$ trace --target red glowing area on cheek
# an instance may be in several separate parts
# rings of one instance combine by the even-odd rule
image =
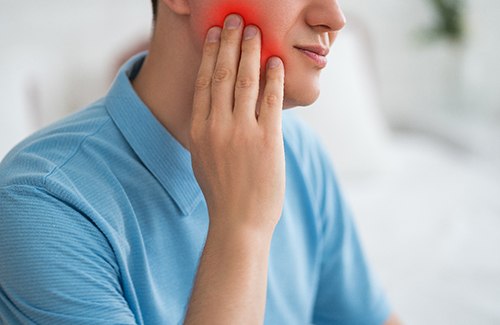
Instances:
[[[235,13],[243,17],[245,25],[254,25],[258,26],[261,32],[262,43],[261,60],[261,66],[263,67],[270,56],[279,56],[284,60],[283,55],[283,47],[282,42],[272,22],[272,18],[266,16],[266,11],[265,0],[260,6],[255,2],[250,1],[224,0],[211,1],[211,7],[206,9],[204,16],[205,20],[202,24],[203,37],[206,37],[207,30],[213,26],[218,26],[222,27],[225,17],[230,14]]]

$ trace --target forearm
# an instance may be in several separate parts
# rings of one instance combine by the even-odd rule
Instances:
[[[266,295],[268,260],[271,240],[271,235],[265,235],[259,232],[246,229],[218,229],[212,227],[209,231],[201,259],[186,317],[185,324],[263,324]]]

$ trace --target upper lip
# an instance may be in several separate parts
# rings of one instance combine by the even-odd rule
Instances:
[[[307,45],[305,46],[295,46],[296,48],[305,50],[316,53],[317,54],[321,56],[327,56],[329,52],[329,48],[318,45],[313,45],[307,46]]]

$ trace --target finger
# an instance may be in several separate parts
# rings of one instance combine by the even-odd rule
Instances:
[[[281,119],[283,106],[284,86],[284,67],[280,58],[276,57],[272,57],[267,61],[266,79],[266,83],[262,98],[260,105],[260,109],[257,122],[270,132],[281,132]]]
[[[235,86],[234,107],[234,114],[236,118],[241,118],[247,120],[251,119],[255,120],[256,118],[255,112],[259,89],[260,63],[261,38],[259,30],[256,26],[247,26],[244,31],[243,36],[243,40],[241,48],[241,56],[238,73]]]
[[[221,27],[213,27],[208,31],[204,46],[201,63],[195,85],[195,90],[193,102],[192,120],[201,119],[199,120],[204,120],[208,118],[210,112],[211,94],[211,83],[219,49],[221,31]]]
[[[223,30],[221,36],[221,41],[217,61],[212,79],[211,97],[212,101],[210,115],[228,116],[232,114],[234,101],[234,85],[239,62],[241,42],[241,31],[243,23],[242,19],[239,15],[231,14],[226,18]]]

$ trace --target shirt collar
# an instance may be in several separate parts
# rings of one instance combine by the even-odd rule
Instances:
[[[203,196],[202,192],[197,182],[192,169],[190,152],[179,143],[171,134],[154,116],[148,108],[138,96],[132,86],[131,81],[136,77],[148,52],[142,52],[129,59],[120,69],[105,99],[108,112],[114,122],[127,141],[148,169],[158,180],[176,203],[184,216],[190,214],[198,205]]]

